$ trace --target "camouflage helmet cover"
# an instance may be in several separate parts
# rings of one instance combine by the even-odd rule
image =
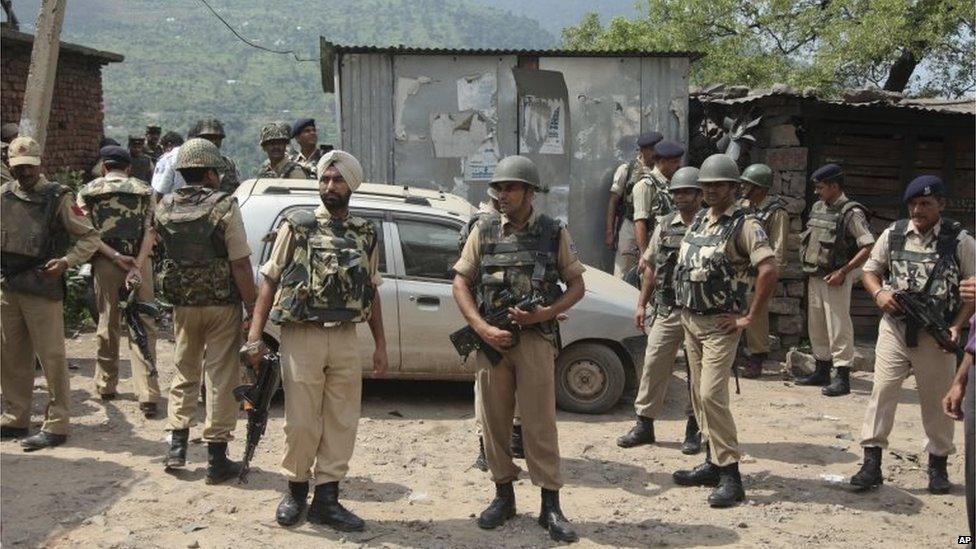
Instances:
[[[541,184],[538,170],[534,162],[530,159],[526,157],[518,155],[512,155],[504,158],[497,164],[492,178],[490,182],[492,184],[511,181],[520,182],[531,186],[538,191],[543,191],[547,190]]]
[[[740,178],[741,182],[749,183],[764,188],[770,188],[772,185],[773,176],[771,168],[767,165],[758,163],[749,166],[744,170]]]
[[[179,149],[177,156],[176,169],[197,168],[207,168],[220,169],[224,167],[224,162],[219,150],[214,144],[207,140],[202,138],[194,138],[185,142]]]
[[[266,124],[262,129],[260,136],[260,145],[264,145],[269,142],[274,141],[290,141],[290,128],[287,123],[276,122]]]
[[[189,133],[190,136],[197,137],[208,135],[218,136],[222,138],[226,136],[223,125],[220,120],[213,118],[208,119],[201,119],[195,124]]]
[[[739,182],[740,176],[740,171],[735,161],[727,155],[719,153],[712,155],[705,159],[701,166],[698,179],[699,184],[718,182]]]
[[[701,187],[698,183],[699,169],[691,166],[687,166],[679,169],[673,174],[668,187],[669,191],[681,189],[690,189],[701,190]]]

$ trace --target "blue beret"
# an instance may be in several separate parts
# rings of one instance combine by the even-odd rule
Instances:
[[[297,136],[303,129],[310,126],[315,127],[315,120],[311,118],[302,118],[295,121],[291,128],[291,137],[293,138]]]
[[[100,142],[99,147],[100,148],[111,145],[119,145],[121,144],[117,141],[111,138],[105,137],[107,138],[103,138]]]
[[[843,171],[839,165],[833,163],[829,163],[822,166],[812,173],[811,180],[816,183],[817,182],[827,181],[833,179],[843,176]]]
[[[639,135],[637,141],[638,147],[642,148],[655,146],[659,142],[663,139],[663,135],[659,132],[655,131],[648,131],[650,132],[645,132]]]
[[[918,196],[943,196],[945,193],[945,187],[943,182],[939,177],[932,175],[923,175],[917,177],[910,182],[905,191],[903,201],[907,201]]]
[[[99,152],[99,156],[103,162],[128,165],[131,164],[131,157],[129,151],[118,145],[108,145],[101,148]]]
[[[666,159],[673,158],[680,158],[685,153],[683,146],[679,143],[667,140],[663,140],[654,145],[654,151],[657,157]]]

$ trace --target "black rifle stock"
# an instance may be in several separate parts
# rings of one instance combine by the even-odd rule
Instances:
[[[893,295],[896,301],[900,306],[905,315],[906,328],[905,333],[906,344],[910,347],[916,347],[918,343],[918,334],[920,329],[925,329],[942,349],[948,352],[958,354],[960,346],[953,340],[948,324],[938,312],[941,307],[928,294],[916,292],[897,291]]]
[[[486,323],[512,333],[513,337],[513,347],[518,344],[520,327],[509,319],[508,308],[513,307],[527,311],[533,310],[543,302],[541,297],[527,297],[520,301],[516,300],[508,294],[503,294],[502,303],[495,312],[485,317]],[[482,350],[492,365],[497,365],[502,359],[502,355],[482,339],[472,327],[468,325],[450,334],[450,340],[461,357],[465,358],[474,350]]]
[[[251,461],[261,438],[265,432],[268,420],[271,401],[278,389],[281,378],[279,354],[270,352],[262,356],[256,373],[252,367],[246,365],[245,369],[248,378],[252,383],[234,388],[234,396],[239,402],[243,402],[248,415],[245,448],[239,480],[240,483],[246,483]]]
[[[153,304],[139,301],[137,295],[138,286],[134,285],[127,291],[124,286],[120,290],[120,309],[129,333],[130,340],[134,342],[141,353],[150,366],[149,377],[156,377],[158,373],[155,362],[155,357],[150,348],[148,334],[139,314],[145,314],[157,320],[161,314],[160,310]]]

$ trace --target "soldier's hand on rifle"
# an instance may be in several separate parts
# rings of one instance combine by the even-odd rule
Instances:
[[[255,341],[250,341],[244,344],[241,349],[240,352],[241,359],[248,365],[256,370],[258,369],[262,356],[269,351],[263,340],[259,340]]]
[[[140,269],[134,267],[128,271],[125,280],[125,288],[130,289],[135,288],[140,286],[142,282],[142,275]]]
[[[526,311],[518,308],[512,307],[508,309],[510,319],[520,326],[525,327],[552,319],[551,310],[547,307],[539,306],[530,311]]]
[[[67,260],[64,258],[56,258],[48,261],[41,269],[43,275],[53,277],[59,277],[67,270],[68,266]]]
[[[752,323],[752,319],[748,316],[741,316],[729,314],[719,316],[717,324],[718,329],[725,333],[731,333],[745,329]]]
[[[385,347],[378,346],[374,352],[372,357],[373,367],[373,372],[375,377],[384,377],[388,368],[388,355]]]
[[[830,286],[839,286],[843,284],[846,278],[847,273],[843,269],[839,269],[824,277],[823,280]]]
[[[892,290],[884,289],[879,292],[875,298],[876,305],[885,312],[892,314],[901,313],[902,309],[895,298]]]
[[[480,334],[483,340],[493,348],[499,351],[504,351],[509,349],[513,344],[514,340],[511,332],[492,326],[488,326],[484,333]]]

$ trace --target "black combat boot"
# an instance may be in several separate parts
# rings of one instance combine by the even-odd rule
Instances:
[[[687,419],[684,441],[681,446],[681,453],[688,455],[693,455],[699,453],[701,450],[701,440],[700,429],[694,415],[689,415]]]
[[[494,529],[503,524],[509,519],[515,516],[516,512],[514,489],[512,483],[496,483],[496,496],[489,505],[480,515],[477,521],[478,526],[483,529]]]
[[[797,385],[810,386],[826,386],[830,384],[830,374],[832,367],[832,361],[825,361],[817,360],[815,364],[815,368],[814,372],[807,376],[796,378],[794,383]]]
[[[171,439],[170,446],[165,459],[165,467],[168,469],[185,467],[186,462],[186,458],[189,434],[189,429],[178,429],[171,432]]]
[[[738,462],[733,464],[719,468],[719,480],[718,485],[708,497],[708,502],[711,507],[716,508],[724,508],[733,506],[743,501],[745,496],[738,465]]]
[[[717,486],[719,482],[719,467],[711,463],[710,449],[707,443],[705,445],[706,458],[704,462],[691,470],[681,470],[675,471],[672,475],[674,482],[679,485],[686,486]]]
[[[578,536],[573,530],[570,523],[563,514],[560,507],[558,490],[548,490],[543,488],[541,492],[541,509],[538,522],[541,526],[549,531],[550,538],[558,542],[565,542],[570,543],[578,541]]]
[[[638,415],[636,423],[628,433],[622,436],[617,439],[617,446],[624,448],[628,448],[646,444],[651,444],[655,442],[653,419]]]
[[[288,490],[278,506],[276,512],[276,520],[279,525],[284,526],[291,526],[298,523],[307,506],[307,497],[309,489],[307,481],[297,482],[288,481]]]
[[[208,466],[205,481],[207,485],[218,484],[235,477],[239,475],[242,467],[240,463],[229,460],[226,455],[227,451],[227,442],[208,442]]]
[[[26,453],[46,448],[50,448],[64,444],[67,439],[67,435],[51,433],[42,430],[37,433],[21,440],[21,445]]]
[[[513,429],[510,444],[510,449],[514,458],[525,459],[523,439],[523,431],[521,425],[513,425]]]
[[[769,353],[753,353],[748,359],[745,367],[742,373],[743,378],[754,379],[761,377],[763,370],[763,364]]]
[[[364,521],[339,503],[338,498],[339,489],[337,481],[316,485],[313,499],[308,511],[308,522],[329,526],[337,531],[362,531],[365,527]]]
[[[489,467],[486,458],[484,446],[484,442],[483,437],[479,437],[479,452],[478,456],[472,466],[477,469],[484,472],[488,471]]]
[[[929,475],[928,491],[933,494],[948,494],[951,488],[951,484],[948,478],[947,469],[947,456],[938,456],[933,454],[929,454],[928,477]]]
[[[882,453],[882,448],[878,447],[864,447],[864,461],[859,471],[851,478],[850,483],[857,491],[865,491],[879,486],[883,484],[883,477],[881,469]]]
[[[822,394],[829,397],[842,396],[850,393],[850,367],[837,367],[836,376],[831,384],[821,389]]]

